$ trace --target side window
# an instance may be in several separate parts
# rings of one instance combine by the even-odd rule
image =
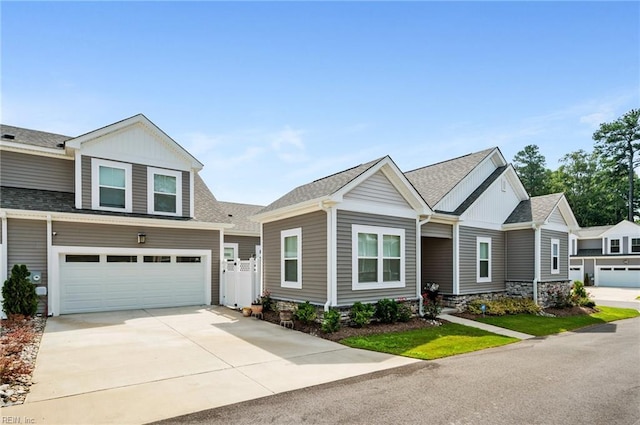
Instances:
[[[287,288],[302,289],[302,228],[295,228],[295,229],[285,230],[281,232],[281,286]]]
[[[487,282],[491,282],[491,238],[481,237],[477,237],[477,283]]]
[[[148,213],[152,214],[171,215],[182,216],[182,173],[178,171],[161,169],[148,167],[147,172],[147,205]]]
[[[551,274],[559,274],[560,272],[559,256],[560,246],[559,239],[551,239]]]

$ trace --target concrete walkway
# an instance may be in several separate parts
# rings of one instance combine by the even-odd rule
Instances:
[[[329,341],[251,318],[245,318],[238,312],[221,307],[192,307],[68,315],[48,319],[41,343],[33,379],[34,384],[25,404],[1,409],[2,418],[22,418],[20,423],[49,424],[134,424],[150,422],[378,371],[414,363],[419,360],[351,348]]]
[[[438,316],[440,319],[459,324],[480,329],[497,334],[510,337],[517,338],[523,340],[535,338],[535,336],[499,327],[451,315],[446,313]]]

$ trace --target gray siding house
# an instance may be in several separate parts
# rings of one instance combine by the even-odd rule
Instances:
[[[218,201],[218,205],[227,218],[235,227],[225,230],[224,237],[224,260],[239,259],[244,260],[261,256],[260,225],[249,218],[254,215],[264,208],[264,206],[229,202]]]
[[[570,279],[584,281],[596,286],[619,287],[640,287],[640,225],[626,220],[614,225],[581,228],[571,236],[570,257]]]
[[[14,264],[27,264],[40,297],[40,313],[53,315],[70,313],[187,305],[218,304],[220,297],[220,267],[225,229],[233,227],[198,174],[203,165],[143,115],[137,115],[77,137],[72,137],[4,125],[0,129],[0,278],[4,281]]]

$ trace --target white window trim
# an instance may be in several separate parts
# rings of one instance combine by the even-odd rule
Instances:
[[[608,254],[622,254],[622,237],[615,237],[611,238],[612,237],[608,238]],[[614,240],[618,240],[619,242],[619,246],[618,244],[619,250],[619,252],[612,252],[612,242]]]
[[[551,249],[550,254],[551,260],[550,267],[551,269],[550,273],[553,274],[559,274],[560,272],[560,243],[559,239],[551,239]],[[554,257],[553,250],[554,246],[557,246],[557,269],[553,269],[553,263]]]
[[[97,210],[132,213],[132,164],[128,163],[124,163],[106,160],[96,158],[92,158],[91,162],[92,172],[91,180],[92,190],[92,194],[91,198],[92,202],[92,209]],[[117,168],[125,170],[125,208],[104,207],[100,206],[100,195],[99,172],[100,166],[103,166],[113,168]]]
[[[481,283],[492,282],[492,239],[488,237],[476,237],[476,271],[477,283]],[[488,243],[488,277],[481,277],[480,274],[480,243]]]
[[[182,172],[173,170],[163,169],[151,167],[147,167],[147,210],[149,214],[172,216],[182,216]],[[161,175],[175,177],[176,179],[176,212],[174,213],[160,211],[156,212],[155,209],[154,175]]]
[[[405,268],[406,248],[405,229],[352,224],[352,290],[365,290],[395,288],[402,288],[406,286],[405,279]],[[370,233],[378,235],[378,281],[362,283],[358,281],[358,233]],[[401,253],[400,260],[400,281],[383,282],[383,235],[387,235],[400,236]]]
[[[640,251],[638,251],[634,252],[633,249],[633,242],[632,244],[633,239],[640,239],[640,236],[629,236],[628,239],[628,245],[629,243],[628,249],[628,253],[631,254],[636,254],[640,253]]]
[[[239,258],[239,244],[237,243],[224,243],[223,248],[224,249],[229,248],[233,248],[234,250],[235,256],[232,260],[235,260]],[[232,259],[226,259],[224,256],[224,250],[223,252],[223,259],[227,260],[231,260]]]
[[[281,231],[281,287],[285,288],[302,289],[302,228],[295,228]],[[298,281],[285,281],[285,237],[297,236],[298,245],[297,248],[297,273]]]

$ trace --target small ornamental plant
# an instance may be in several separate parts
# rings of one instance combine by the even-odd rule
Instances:
[[[308,324],[314,322],[317,316],[316,307],[312,305],[308,300],[304,303],[298,304],[295,314],[295,318],[303,323]]]
[[[435,320],[442,310],[442,306],[441,297],[436,297],[436,299],[430,299],[426,293],[423,296],[423,317],[430,320]]]
[[[375,309],[372,304],[364,304],[360,302],[355,302],[350,311],[350,316],[351,322],[353,327],[359,328],[368,325],[371,321],[373,317]]]
[[[324,312],[322,321],[321,326],[322,331],[329,333],[337,332],[341,326],[340,319],[341,321],[341,316],[339,311],[334,309],[329,310]]]
[[[10,276],[4,283],[2,290],[3,299],[2,304],[3,309],[8,316],[15,314],[20,314],[26,316],[33,316],[37,313],[38,299],[35,289],[29,278],[31,274],[25,265],[15,264],[12,269]]]

